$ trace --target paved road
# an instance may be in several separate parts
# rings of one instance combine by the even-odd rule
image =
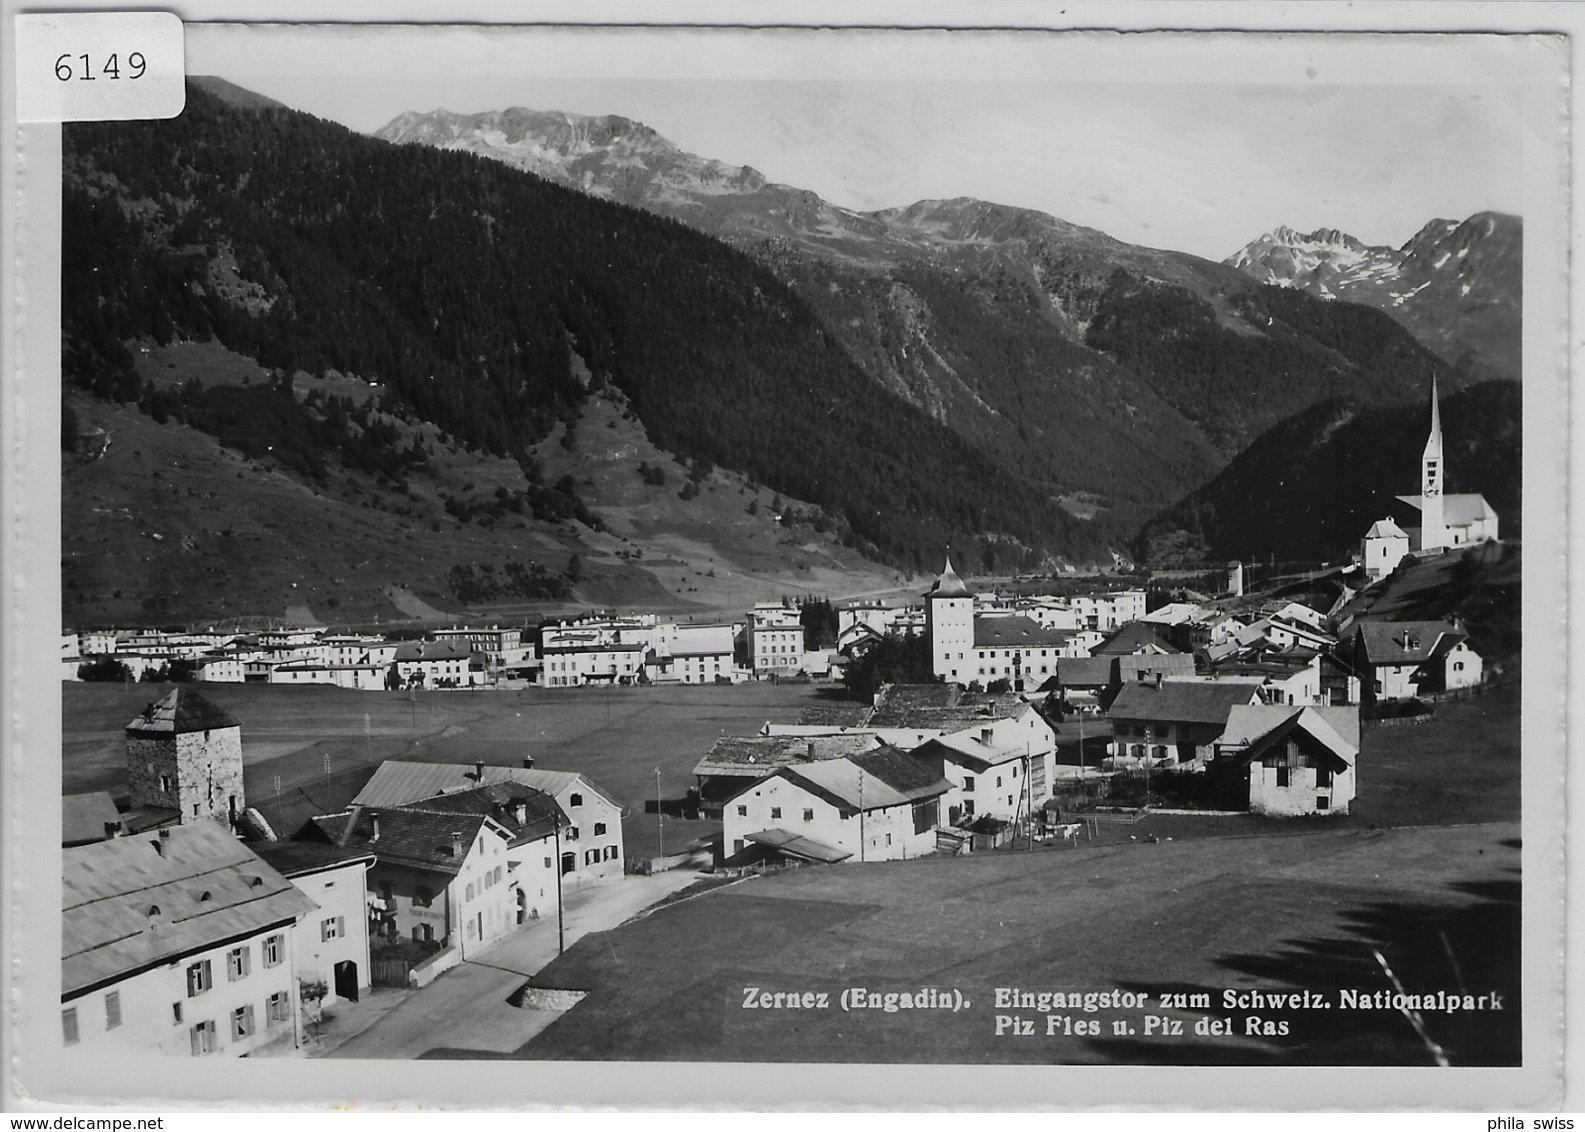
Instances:
[[[377,1018],[367,1030],[343,1042],[326,1057],[411,1059],[436,1048],[507,1052],[517,1049],[559,1016],[557,1011],[520,1009],[506,1004],[507,997],[558,955],[557,924],[553,915],[515,932],[407,997]],[[611,883],[569,893],[563,903],[567,947],[583,936],[615,927],[646,907],[697,880],[699,874],[681,868],[651,877],[627,876]]]

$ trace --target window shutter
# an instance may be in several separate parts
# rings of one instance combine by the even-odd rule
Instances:
[[[194,1026],[190,1031],[191,1054],[198,1057],[202,1052],[200,1037],[200,1026]]]
[[[339,915],[335,917],[336,925],[336,934],[338,938],[345,935],[345,919],[344,915]]]

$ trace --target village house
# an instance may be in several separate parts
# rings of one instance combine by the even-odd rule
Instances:
[[[1385,517],[1372,524],[1361,542],[1361,561],[1366,579],[1371,582],[1384,578],[1394,572],[1402,560],[1410,554],[1411,542],[1409,535],[1390,517]]]
[[[382,931],[453,949],[463,961],[516,926],[515,903],[506,880],[506,850],[511,834],[487,816],[438,812],[406,807],[385,808],[355,805],[343,813],[313,817],[299,839],[322,841],[333,846],[375,856],[367,875],[367,891],[376,894]],[[323,930],[334,933],[345,926],[333,920]]]
[[[1054,777],[1055,733],[1036,712],[1030,720],[1004,719],[928,740],[908,753],[951,784],[942,801],[947,806],[946,824],[963,825],[987,816],[1010,821],[1037,811],[1050,796]]]
[[[749,663],[755,677],[761,679],[776,675],[792,675],[802,670],[804,665],[805,637],[798,610],[779,603],[759,603],[751,610],[748,631]]]
[[[525,758],[523,767],[498,766],[476,761],[473,765],[390,759],[381,765],[353,800],[353,805],[391,807],[423,803],[439,796],[498,782],[513,782],[545,792],[554,799],[563,813],[561,869],[564,887],[577,887],[621,877],[625,873],[621,804],[581,773],[535,768],[532,758]]]
[[[1360,747],[1358,707],[1339,707],[1242,705],[1231,708],[1223,735],[1217,739],[1209,772],[1229,781],[1231,796],[1241,798],[1251,812],[1270,815],[1346,814],[1357,791],[1356,763]]]
[[[850,734],[795,736],[790,735],[737,737],[723,737],[715,741],[710,750],[693,768],[700,805],[708,812],[718,812],[727,799],[739,792],[746,784],[764,777],[782,767],[839,757],[874,747],[878,743],[874,732],[860,731]]]
[[[292,950],[301,984],[322,986],[321,1008],[343,1000],[358,1001],[370,985],[370,915],[367,873],[376,861],[373,850],[314,841],[293,840],[253,842],[253,851],[316,904],[318,910],[300,920],[293,929]]]
[[[1156,684],[1126,684],[1108,710],[1113,729],[1111,755],[1114,759],[1149,760],[1153,763],[1188,763],[1211,755],[1216,740],[1224,731],[1231,708],[1260,702],[1260,681],[1162,681]]]
[[[1090,650],[1090,656],[1123,655],[1141,653],[1176,654],[1190,651],[1173,642],[1171,627],[1137,620],[1120,626],[1102,642]]]
[[[1347,662],[1361,678],[1363,703],[1409,699],[1421,694],[1455,690],[1476,685],[1483,679],[1483,659],[1468,645],[1467,634],[1453,623],[1432,621],[1369,621],[1356,623],[1341,651]]]
[[[386,690],[390,667],[383,665],[349,663],[343,664],[293,663],[277,664],[268,671],[268,682],[272,684],[306,684],[327,685],[351,690],[372,691]]]
[[[732,625],[680,625],[671,627],[658,643],[646,669],[652,680],[678,682],[688,684],[713,684],[732,680],[734,668],[734,631]]]
[[[781,768],[766,777],[747,784],[724,807],[723,851],[730,862],[765,853],[820,863],[897,860],[926,855],[935,849],[935,829],[940,819],[940,797],[950,789],[950,783],[932,773],[925,764],[892,747],[885,746],[857,754]]]
[[[298,974],[292,942],[297,924],[316,914],[315,902],[216,822],[203,822],[63,849],[61,1022],[64,1045],[103,1054],[175,1054],[239,1056],[300,1044]]]
[[[482,663],[474,663],[471,650],[466,644],[451,641],[402,643],[396,650],[392,661],[401,687],[458,688],[482,684],[484,676]]]
[[[433,812],[486,815],[508,832],[506,876],[517,926],[523,926],[555,907],[558,871],[573,872],[576,866],[572,860],[557,861],[566,825],[556,800],[544,791],[512,781],[498,781],[460,791],[433,796],[405,807]]]

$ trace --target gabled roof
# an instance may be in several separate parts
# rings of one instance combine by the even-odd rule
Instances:
[[[620,810],[620,803],[581,773],[534,768],[409,760],[386,760],[352,800],[352,805],[398,806],[433,798],[437,795],[472,789],[483,784],[509,781],[536,788],[554,796],[575,787],[594,794]]]
[[[106,791],[63,795],[62,800],[62,844],[67,847],[106,839],[105,825],[114,823],[119,826],[121,817],[110,794]]]
[[[972,596],[965,584],[961,581],[952,568],[949,555],[945,561],[944,570],[924,596],[928,599],[933,598],[966,598]]]
[[[1185,651],[1172,643],[1162,626],[1145,622],[1135,621],[1121,626],[1091,651],[1092,656],[1115,654],[1130,654],[1153,648],[1168,655]]]
[[[202,821],[153,834],[122,837],[63,850],[62,993],[63,1001],[146,969],[279,924],[289,924],[317,906],[218,822]]]
[[[884,745],[860,754],[780,769],[776,774],[821,796],[847,814],[880,809],[938,796],[952,788],[948,781],[895,747]],[[755,783],[749,783],[743,789],[752,789]]]
[[[318,837],[340,847],[374,854],[377,860],[455,876],[459,872],[475,839],[488,827],[503,837],[507,834],[483,815],[439,813],[399,807],[389,808],[355,806],[340,814],[316,816],[310,822]],[[462,852],[454,855],[454,835],[460,837]]]
[[[544,791],[515,782],[502,781],[414,802],[400,808],[436,813],[471,814],[488,816],[512,834],[512,844],[517,845],[553,836],[562,812],[554,797]],[[519,806],[524,813],[521,821],[518,817]]]
[[[983,742],[977,735],[962,732],[929,740],[909,753],[916,760],[940,752],[950,761],[960,765],[967,764],[977,771],[1023,758],[1028,750],[1028,743],[1021,739],[1000,744],[999,739],[1010,739],[1010,736],[992,736],[992,742]]]
[[[1142,678],[1159,674],[1164,676],[1193,675],[1196,670],[1194,656],[1189,653],[1161,654],[1150,653],[1121,654],[1108,659],[1115,660],[1118,680],[1125,683],[1138,681]]]
[[[1385,517],[1374,522],[1365,535],[1366,539],[1384,538],[1407,539],[1408,535],[1389,517]]]
[[[1423,663],[1444,654],[1466,638],[1465,634],[1447,622],[1427,621],[1372,621],[1359,623],[1356,628],[1357,638],[1367,663],[1374,665],[1398,665]]]
[[[1169,681],[1158,687],[1152,684],[1126,683],[1108,711],[1110,718],[1224,725],[1232,707],[1251,703],[1258,697],[1259,682]]]
[[[320,840],[292,840],[288,841],[255,842],[252,847],[259,856],[288,879],[358,862],[371,865],[376,859],[375,853],[363,847],[338,845]]]
[[[1230,756],[1245,764],[1258,759],[1297,732],[1302,732],[1313,740],[1312,750],[1320,750],[1330,754],[1338,766],[1353,766],[1359,751],[1359,718],[1356,706],[1323,708],[1302,706],[1251,705],[1235,707],[1229,714],[1227,728],[1217,742],[1218,758]]]
[[[1062,647],[1074,635],[1073,631],[1048,628],[1024,615],[1006,615],[1002,616],[976,616],[973,623],[974,647]]]
[[[241,727],[237,720],[192,689],[179,686],[161,699],[149,705],[125,727],[128,732],[141,734],[172,735],[236,727]]]
[[[876,741],[872,732],[851,735],[722,737],[713,744],[709,753],[695,765],[692,773],[696,775],[763,776],[783,766],[828,759],[856,753],[874,746]]]
[[[1447,494],[1442,497],[1444,522],[1449,526],[1468,526],[1480,521],[1488,521],[1496,518],[1496,513],[1481,494]],[[1423,495],[1402,495],[1395,498],[1423,512]]]
[[[1110,656],[1078,658],[1059,658],[1056,662],[1056,674],[1042,687],[1091,687],[1100,688],[1109,685],[1116,677],[1118,658]]]

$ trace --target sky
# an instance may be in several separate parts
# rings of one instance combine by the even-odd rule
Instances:
[[[1480,209],[1524,213],[1523,147],[1536,133],[1536,92],[1523,88],[1529,45],[1492,37],[1168,35],[627,29],[348,29],[189,25],[189,73],[216,74],[292,106],[369,133],[406,110],[470,113],[516,106],[590,114],[617,114],[643,122],[686,150],[758,171],[847,207],[875,209],[961,195],[1041,210],[1128,241],[1222,259],[1275,226],[1339,228],[1369,243],[1401,245],[1432,218],[1462,219]]]

